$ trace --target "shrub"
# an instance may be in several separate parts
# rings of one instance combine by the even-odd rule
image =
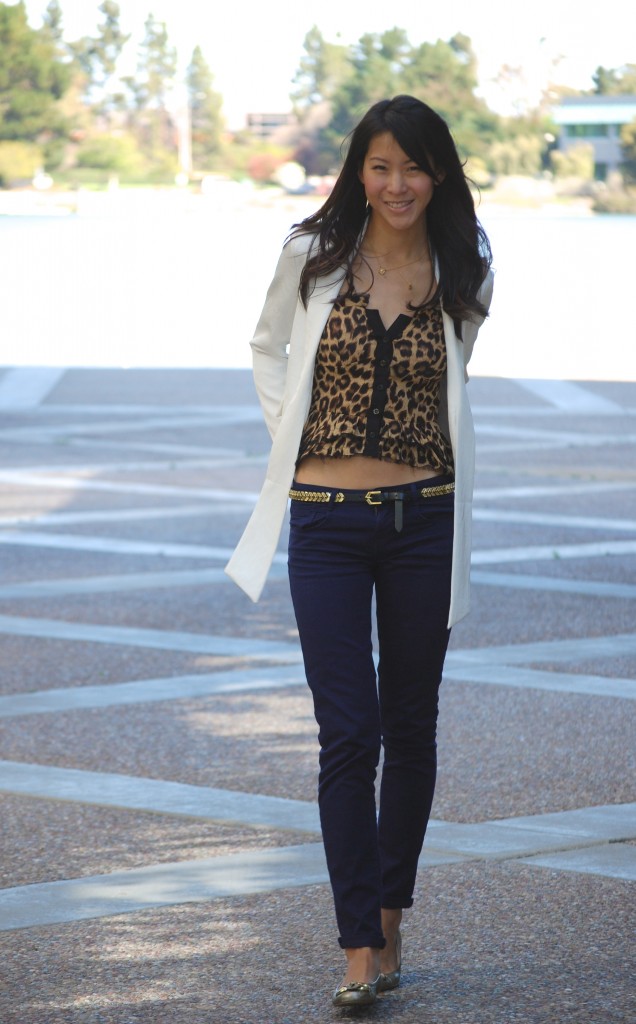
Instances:
[[[39,146],[32,143],[17,141],[0,141],[0,186],[7,188],[17,185],[31,182],[36,172],[42,165],[42,152]]]
[[[566,151],[554,150],[550,155],[554,175],[558,178],[578,178],[590,182],[594,177],[594,148],[591,144],[581,143],[570,147]]]
[[[611,190],[600,192],[596,197],[592,205],[592,209],[597,213],[616,214],[636,214],[636,188],[627,188],[619,190]]]
[[[141,157],[134,140],[128,136],[101,135],[90,138],[83,142],[77,151],[76,162],[79,168],[89,168],[109,172],[113,174],[134,174],[140,169]]]
[[[519,175],[534,176],[541,171],[542,142],[537,136],[521,135],[513,139],[494,142],[489,151],[489,161],[495,173],[502,175]]]
[[[272,147],[259,149],[250,155],[247,162],[247,170],[250,177],[256,182],[263,183],[273,180],[276,170],[284,164],[288,158],[288,154],[286,150],[282,150]]]

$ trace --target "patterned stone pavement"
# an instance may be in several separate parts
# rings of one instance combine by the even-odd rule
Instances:
[[[316,737],[286,585],[285,536],[262,601],[255,607],[225,578],[221,568],[240,533],[263,475],[268,444],[247,371],[0,369],[0,808],[3,812],[0,905],[0,1023],[168,1021],[279,1024],[343,1019],[328,1001],[340,971],[315,800]],[[627,913],[636,875],[634,747],[636,544],[636,384],[483,379],[471,381],[478,440],[472,615],[453,631],[442,694],[439,783],[421,865],[417,902],[405,919],[405,983],[357,1019],[429,1024],[632,1021]]]

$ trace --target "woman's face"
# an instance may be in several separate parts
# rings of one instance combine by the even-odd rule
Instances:
[[[391,228],[401,230],[411,228],[425,220],[425,211],[432,198],[435,184],[434,179],[417,165],[401,148],[391,133],[385,132],[372,137],[359,177],[365,189],[367,200],[375,216]]]

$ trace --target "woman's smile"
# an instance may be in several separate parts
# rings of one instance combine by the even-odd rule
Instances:
[[[392,135],[386,131],[372,139],[359,175],[371,210],[395,229],[401,224],[408,226],[424,221],[426,209],[432,198],[435,184],[434,179],[404,152]],[[400,220],[391,220],[396,214]]]

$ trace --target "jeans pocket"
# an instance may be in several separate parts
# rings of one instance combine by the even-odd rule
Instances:
[[[447,517],[453,518],[454,512],[454,492],[446,495],[440,495],[414,502],[412,506],[414,516],[417,521],[429,522]]]
[[[306,502],[292,500],[290,507],[290,525],[292,529],[300,529],[304,530],[314,528],[321,525],[328,517],[331,507],[330,503]]]

